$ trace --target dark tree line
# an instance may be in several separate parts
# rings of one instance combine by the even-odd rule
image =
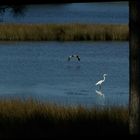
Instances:
[[[23,15],[26,8],[26,5],[0,5],[0,12],[1,16],[3,14],[8,10],[14,15],[12,16],[16,16],[21,15],[19,16]]]

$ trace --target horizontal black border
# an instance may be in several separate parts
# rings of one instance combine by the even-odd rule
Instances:
[[[9,4],[15,4],[13,5],[22,4],[50,4],[48,3],[52,4],[54,3],[54,4],[69,3],[78,3],[82,2],[80,3],[87,2],[109,2],[124,1],[131,1],[129,0],[0,0],[0,5]]]

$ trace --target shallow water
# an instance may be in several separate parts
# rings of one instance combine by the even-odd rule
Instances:
[[[12,42],[8,43],[6,42],[0,43],[0,97],[8,98],[11,97],[18,97],[25,98],[30,97],[44,101],[56,103],[64,105],[81,105],[89,107],[97,105],[105,106],[114,105],[128,105],[129,83],[129,51],[128,42],[84,42],[79,42]],[[94,84],[99,80],[103,79],[102,75],[105,73],[108,74],[102,88],[102,93],[104,96],[98,94],[99,88]],[[67,60],[68,56],[74,54],[78,54],[82,60],[80,62],[74,59],[69,62]]]
[[[95,3],[76,3],[62,4],[36,5],[27,5],[25,10],[24,12],[24,16],[13,17],[9,11],[6,12],[0,19],[1,22],[14,23],[114,23],[112,24],[121,23],[128,23],[129,19],[129,9],[128,2],[103,2],[97,3],[99,2]]]

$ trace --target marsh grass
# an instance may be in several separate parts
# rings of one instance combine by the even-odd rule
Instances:
[[[87,136],[102,135],[108,135],[117,134],[115,135],[124,134],[128,134],[128,109],[124,107],[114,107],[98,108],[94,107],[89,109],[81,106],[77,106],[73,107],[69,106],[62,106],[54,104],[47,103],[43,103],[39,101],[31,99],[26,100],[16,99],[1,99],[0,102],[0,137],[20,137],[20,135],[27,137],[46,137],[64,135],[70,136],[73,135]]]
[[[3,41],[50,41],[54,40],[59,41],[75,41],[80,40],[78,41],[87,40],[92,40],[96,41],[100,40],[105,41],[111,40],[128,41],[129,37],[129,30],[128,25],[124,24],[0,24],[0,40]]]

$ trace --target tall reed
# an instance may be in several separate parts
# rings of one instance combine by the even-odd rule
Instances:
[[[6,134],[6,133],[10,134],[7,136],[17,135],[17,133],[20,133],[28,135],[37,135],[42,134],[44,137],[49,135],[56,134],[63,134],[64,131],[67,135],[73,134],[75,135],[90,134],[94,135],[115,134],[128,134],[128,109],[124,107],[114,107],[98,108],[94,107],[89,109],[81,106],[73,106],[75,107],[69,106],[60,106],[55,104],[43,103],[39,101],[30,99],[26,100],[15,99],[5,100],[1,99],[3,100],[0,100],[0,136],[2,136]]]
[[[50,41],[54,40],[61,41],[74,41],[81,40],[79,41],[86,40],[92,40],[96,41],[100,40],[104,41],[113,40],[127,41],[129,38],[129,30],[128,25],[124,24],[0,24],[0,40],[5,41],[26,41],[24,40],[31,41]]]

